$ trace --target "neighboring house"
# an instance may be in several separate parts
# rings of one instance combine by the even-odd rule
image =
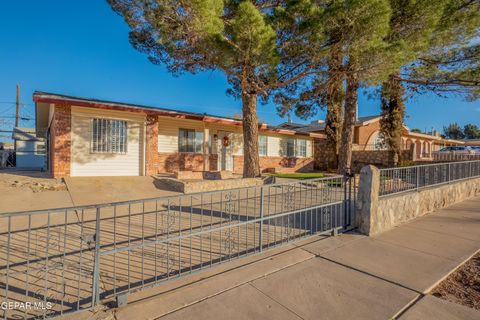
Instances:
[[[463,140],[465,144],[465,145],[470,146],[480,146],[480,139],[466,139],[464,140]]]
[[[36,132],[35,128],[19,128],[17,127],[13,129],[12,138],[14,140],[14,144],[16,163],[17,168],[23,169],[44,170],[46,163],[46,149],[45,140],[36,136]]]
[[[239,173],[243,173],[243,148],[242,121],[232,118],[124,103],[83,98],[40,92],[35,92],[33,96],[36,107],[36,131],[48,140],[48,167],[53,176],[125,176],[150,175],[183,171],[214,171],[225,170]],[[293,172],[313,171],[313,156],[314,140],[323,138],[323,134],[302,132],[292,129],[274,127],[264,124],[259,124],[260,135],[259,140],[260,166],[262,171]]]
[[[444,139],[437,134],[428,134],[411,132],[408,127],[404,126],[402,134],[402,149],[409,150],[413,147],[416,158],[419,159],[425,158],[430,159],[432,156],[432,152],[437,151],[446,146],[459,145],[465,144],[461,141]],[[353,150],[361,151],[384,150],[386,146],[380,130],[380,115],[373,115],[375,116],[359,117],[355,125],[353,143]],[[286,122],[278,127],[294,129],[298,131],[308,133],[312,132],[319,133],[324,133],[325,129],[325,122],[320,120],[311,122],[309,125],[304,125]]]

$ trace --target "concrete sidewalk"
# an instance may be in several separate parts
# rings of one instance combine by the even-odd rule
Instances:
[[[474,198],[415,220],[393,230],[372,238],[354,234],[346,234],[335,237],[318,236],[311,239],[227,264],[131,295],[127,306],[113,311],[116,319],[242,319],[430,319],[480,319],[480,312],[430,296],[427,292],[480,249],[480,198]]]

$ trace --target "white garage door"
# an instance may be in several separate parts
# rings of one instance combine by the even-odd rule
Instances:
[[[72,107],[72,117],[71,176],[137,176],[142,175],[143,163],[143,119],[136,114],[125,112],[78,107]]]

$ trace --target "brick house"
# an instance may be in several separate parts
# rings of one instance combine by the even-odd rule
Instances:
[[[36,112],[36,128],[38,136],[46,138],[47,143],[48,169],[54,177],[77,176],[125,176],[152,175],[160,173],[173,173],[181,171],[217,171],[224,170],[241,174],[243,170],[243,145],[242,124],[240,120],[226,117],[116,102],[82,98],[42,92],[35,92],[33,96]],[[322,133],[307,132],[259,124],[259,142],[260,164],[262,171],[291,172],[307,172],[313,170],[314,141],[324,137]]]
[[[407,150],[414,149],[413,153],[417,159],[428,159],[432,158],[432,153],[446,146],[463,145],[463,141],[444,139],[437,133],[429,134],[412,132],[408,127],[404,126],[402,134],[402,149]],[[353,151],[367,151],[384,150],[385,146],[380,129],[380,115],[373,115],[375,116],[359,117],[357,120],[354,128]],[[296,130],[307,133],[313,132],[318,133],[324,133],[325,127],[325,122],[321,120],[316,120],[307,125],[291,123],[282,123],[279,127]]]

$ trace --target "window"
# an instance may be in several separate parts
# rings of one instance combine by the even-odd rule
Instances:
[[[307,144],[305,139],[300,139],[289,138],[287,141],[286,156],[289,157],[306,157],[307,153]]]
[[[46,148],[45,143],[41,142],[43,143],[38,142],[36,145],[36,147],[35,154],[38,155],[45,155],[46,153]]]
[[[193,129],[179,129],[178,148],[179,152],[203,153],[203,147],[204,133],[201,131],[196,131]]]
[[[262,156],[267,156],[267,146],[268,140],[267,136],[261,135],[259,137],[259,155]]]
[[[91,149],[93,153],[127,153],[127,121],[122,120],[100,119],[95,118],[92,122]]]
[[[296,156],[299,157],[306,157],[306,151],[307,149],[306,144],[306,140],[304,139],[297,139],[296,142],[297,143],[296,148]]]
[[[294,157],[295,155],[295,139],[291,138],[290,138],[288,139],[287,140],[287,148],[286,153],[287,157]]]

